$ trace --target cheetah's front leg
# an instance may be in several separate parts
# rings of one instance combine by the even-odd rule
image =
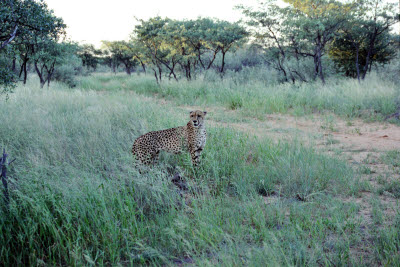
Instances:
[[[191,152],[192,162],[194,166],[198,166],[198,165],[200,162],[200,156],[203,149],[201,147],[196,150],[194,150]]]

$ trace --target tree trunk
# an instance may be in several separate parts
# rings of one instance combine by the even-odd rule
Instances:
[[[206,70],[210,69],[216,57],[217,52],[218,54],[218,49],[214,51],[213,56],[213,57],[210,61],[206,69],[208,69]]]
[[[22,63],[20,68],[19,77],[20,78],[22,74],[23,73],[24,73],[24,77],[23,82],[24,86],[26,84],[27,76],[27,63],[29,59],[27,55],[28,54],[24,55],[21,59],[22,59]]]
[[[318,65],[318,61],[319,63],[318,59],[317,54],[316,52],[313,58],[314,58],[314,79],[316,79],[318,75],[319,66]]]
[[[318,59],[319,73],[320,79],[322,80],[323,84],[325,84],[325,80],[322,67],[322,58],[321,51],[319,51],[319,55]]]
[[[23,67],[24,76],[23,83],[25,86],[27,79],[27,63],[26,61]]]
[[[169,76],[169,80],[171,79],[171,75],[173,75],[174,78],[177,82],[178,80],[175,73],[174,74],[175,65],[176,67],[176,62],[173,62],[172,64],[172,68],[170,70]]]
[[[4,199],[7,209],[9,205],[9,195],[7,177],[7,165],[9,165],[7,158],[8,155],[5,153],[5,149],[3,149],[3,153],[1,157],[0,158],[0,175],[4,189],[3,190]]]
[[[201,54],[199,49],[198,52],[198,61],[199,61],[201,66],[203,69],[204,71],[205,67],[201,59]]]
[[[56,61],[54,60],[49,70],[45,64],[45,68],[47,72],[47,83],[49,89],[51,79],[54,72],[55,66]]]
[[[12,61],[12,72],[15,73],[16,71],[16,58],[14,57]]]
[[[323,74],[322,61],[322,49],[321,36],[319,35],[318,34],[316,48],[316,53],[314,57],[314,62],[316,65],[316,72],[317,74],[320,78],[324,85],[325,83],[325,79]]]
[[[145,64],[141,61],[140,61],[142,68],[145,74],[146,74],[146,69]]]
[[[362,80],[364,80],[370,63],[370,59],[374,46],[375,40],[377,35],[377,31],[375,29],[373,36],[371,38],[370,42],[366,59],[366,62],[363,68]]]
[[[159,81],[161,84],[162,78],[162,70],[160,66],[158,65],[159,77]]]
[[[222,62],[221,64],[220,73],[223,73],[224,71],[225,61],[225,57],[226,51],[221,50],[222,54]]]
[[[172,61],[172,68],[170,68],[170,72],[169,76],[171,76],[171,74],[172,74],[176,82],[177,81],[178,81],[176,74],[175,75],[174,70],[175,68],[177,63],[173,60]]]
[[[279,69],[283,72],[285,80],[286,83],[288,80],[286,71],[282,65],[280,60],[278,57],[278,63]]]
[[[131,67],[128,65],[126,65],[126,73],[129,75],[131,75]]]
[[[360,76],[359,61],[359,44],[354,45],[356,46],[356,63],[355,61],[356,65],[357,77],[359,84],[360,82]]]
[[[188,59],[187,66],[187,80],[191,80],[191,64],[189,60]]]
[[[43,79],[43,65],[41,69],[38,68],[37,63],[37,62],[34,63],[35,69],[39,77],[40,81],[40,88],[43,88],[46,82],[47,81]]]
[[[153,69],[154,73],[154,75],[156,79],[157,84],[159,84],[159,82],[156,70]]]

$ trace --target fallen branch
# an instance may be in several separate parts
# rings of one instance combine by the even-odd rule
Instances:
[[[16,159],[11,160],[13,161],[8,162],[7,160],[8,154],[5,153],[5,149],[3,149],[3,153],[1,158],[0,159],[0,171],[1,171],[0,175],[2,182],[4,188],[3,189],[4,199],[7,209],[9,205],[9,193],[8,189],[7,172],[7,166],[8,166],[16,160]]]
[[[390,115],[386,116],[384,120],[386,121],[387,120],[394,117],[395,118],[400,119],[400,112],[395,112],[397,113],[394,113]]]

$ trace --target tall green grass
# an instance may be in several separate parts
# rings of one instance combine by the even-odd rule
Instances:
[[[209,134],[201,165],[197,170],[191,167],[189,154],[172,156],[163,153],[160,165],[140,173],[133,166],[130,148],[135,138],[146,132],[186,124],[188,114],[179,114],[172,105],[160,106],[133,93],[119,90],[108,90],[117,83],[113,80],[100,93],[92,90],[68,89],[56,83],[51,89],[39,89],[36,85],[19,86],[9,100],[0,104],[0,146],[5,147],[10,156],[18,158],[9,171],[11,187],[11,202],[8,212],[3,205],[0,214],[0,262],[5,265],[103,265],[172,264],[190,262],[199,265],[339,265],[389,262],[390,255],[383,253],[369,259],[352,253],[352,248],[363,245],[361,223],[357,216],[359,205],[352,203],[344,203],[338,198],[357,194],[361,188],[357,177],[346,163],[318,153],[297,143],[289,144],[251,138],[228,128],[208,128]],[[171,182],[171,178],[178,168],[189,185],[186,200]],[[385,251],[384,243],[378,251]],[[98,83],[92,78],[87,81]]]
[[[251,71],[244,76],[240,74],[221,79],[210,74],[204,75],[193,81],[182,80],[178,82],[171,80],[164,80],[159,87],[151,76],[99,74],[81,78],[80,87],[86,89],[110,91],[119,90],[127,90],[147,95],[155,95],[172,100],[179,104],[198,105],[221,105],[231,109],[240,109],[244,114],[252,116],[263,117],[265,113],[284,113],[293,112],[297,114],[301,114],[313,112],[330,111],[342,116],[351,117],[361,117],[371,120],[379,120],[396,111],[400,98],[400,87],[392,82],[383,80],[373,73],[360,83],[355,79],[333,78],[329,79],[326,85],[316,82],[293,84],[288,83],[279,84],[264,77],[253,77]]]

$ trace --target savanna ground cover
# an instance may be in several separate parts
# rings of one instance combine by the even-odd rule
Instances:
[[[0,219],[0,260],[5,265],[25,264],[36,265],[135,265],[140,264],[163,265],[244,265],[248,266],[281,265],[400,265],[399,162],[399,130],[394,117],[390,123],[383,119],[396,110],[399,92],[398,86],[373,75],[361,83],[346,79],[330,79],[325,86],[316,82],[297,85],[273,84],[259,76],[241,81],[240,75],[225,78],[213,77],[200,78],[194,81],[164,81],[159,87],[151,76],[97,74],[81,78],[75,90],[56,83],[49,89],[41,89],[33,78],[24,86],[20,85],[0,107],[0,145],[17,159],[9,169],[11,202],[8,210],[2,208]],[[162,154],[160,164],[140,173],[134,168],[130,151],[134,139],[145,132],[183,125],[188,121],[188,111],[195,108],[208,110],[207,129],[209,134],[201,165],[194,170],[187,154],[177,155]],[[179,189],[170,181],[175,173],[180,173],[187,189]]]

